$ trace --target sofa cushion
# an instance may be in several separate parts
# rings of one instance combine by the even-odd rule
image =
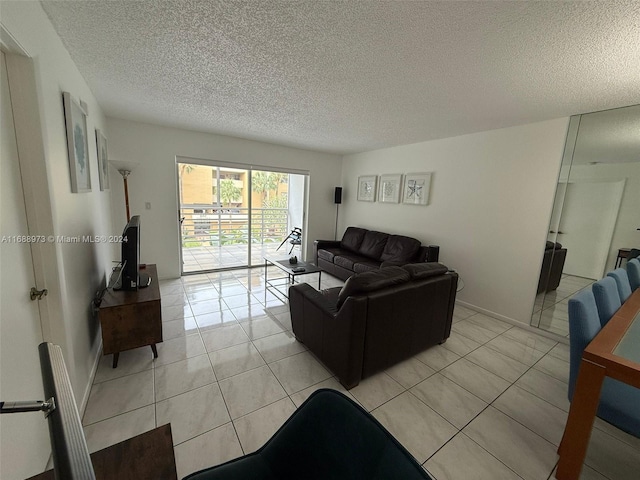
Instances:
[[[410,278],[409,272],[400,267],[393,266],[382,269],[356,274],[347,279],[339,294],[338,299],[337,308],[340,308],[349,296],[374,291],[383,288],[399,284],[408,282]]]
[[[344,234],[340,244],[342,248],[354,252],[358,252],[361,245],[364,237],[367,230],[362,228],[354,227],[348,227]]]
[[[362,255],[379,261],[386,244],[390,235],[382,232],[372,231],[366,231],[358,252]]]
[[[373,260],[363,259],[354,263],[353,269],[355,273],[361,273],[373,270],[378,270],[380,267],[380,262]]]
[[[437,262],[429,262],[427,263],[422,263],[408,264],[401,267],[409,273],[412,279],[422,279],[427,278],[433,276],[442,275],[448,271],[447,267]]]
[[[336,254],[342,253],[342,249],[338,248],[331,248],[329,249],[318,249],[317,254],[318,258],[320,258],[332,263]]]
[[[380,257],[380,260],[385,261],[393,261],[398,262],[409,261],[413,259],[418,251],[421,245],[419,241],[413,238],[399,235],[390,235],[387,241],[383,251]]]
[[[349,270],[353,271],[354,264],[364,259],[361,256],[342,252],[334,257],[333,261],[334,265],[336,265]]]

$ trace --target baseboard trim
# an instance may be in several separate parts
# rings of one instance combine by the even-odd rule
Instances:
[[[519,327],[523,329],[542,336],[559,342],[565,344],[569,345],[569,339],[565,337],[540,329],[514,319],[463,301],[456,300],[455,303],[469,309],[511,324]]]
[[[90,394],[95,378],[99,364],[100,360],[102,357],[102,339],[100,335],[98,346],[89,378],[89,380],[84,392],[81,404],[78,409],[81,419],[83,418],[88,402]]]

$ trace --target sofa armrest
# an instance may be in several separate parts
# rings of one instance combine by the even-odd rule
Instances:
[[[317,253],[319,249],[336,248],[340,247],[340,241],[328,240],[314,240],[314,254],[315,264],[318,265],[318,257]]]
[[[292,296],[295,298],[301,295],[306,300],[324,312],[329,315],[335,316],[337,312],[336,304],[332,302],[323,294],[306,283],[299,283],[289,287],[289,298],[291,303]]]
[[[366,297],[357,298],[349,297],[343,306],[336,311],[335,305],[322,294],[306,284],[299,284],[289,287],[289,301],[293,333],[298,341],[302,342],[315,355],[337,376],[342,385],[348,389],[353,387],[359,383],[362,373],[362,366],[366,323],[367,301]]]

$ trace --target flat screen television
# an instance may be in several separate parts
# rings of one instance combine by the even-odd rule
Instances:
[[[122,270],[119,290],[136,290],[148,286],[150,282],[150,277],[145,273],[140,271],[140,216],[136,215],[132,217],[123,230],[121,247],[122,253],[121,259],[122,265]]]

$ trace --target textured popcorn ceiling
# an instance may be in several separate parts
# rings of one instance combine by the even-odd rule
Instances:
[[[509,2],[355,1],[42,1],[42,6],[108,116],[236,136],[328,152],[349,153],[440,138],[640,103],[640,2],[619,0],[614,2]]]

